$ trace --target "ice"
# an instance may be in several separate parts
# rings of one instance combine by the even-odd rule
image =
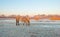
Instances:
[[[38,22],[34,21],[30,21],[30,26],[22,25],[20,21],[20,25],[18,26],[16,26],[16,21],[14,20],[0,20],[0,37],[60,37],[60,21],[54,22],[44,22],[46,21],[41,22],[37,21]]]

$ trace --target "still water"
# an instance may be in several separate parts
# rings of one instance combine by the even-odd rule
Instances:
[[[32,22],[32,20],[30,24],[32,25],[28,26],[24,25],[24,27],[20,21],[20,25],[18,26],[16,26],[15,20],[0,20],[0,37],[60,37],[60,21],[56,22]]]

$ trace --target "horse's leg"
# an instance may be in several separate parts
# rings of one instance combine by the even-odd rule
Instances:
[[[16,20],[16,24],[17,26],[17,22]]]
[[[24,26],[24,23],[23,24]]]
[[[30,21],[28,21],[28,25],[30,25]]]
[[[27,24],[30,25],[30,23]]]
[[[19,26],[19,22],[18,20],[18,24]]]
[[[19,21],[16,21],[16,25],[19,25]]]
[[[18,22],[16,22],[16,25],[18,25]]]
[[[24,21],[23,24],[24,26]]]
[[[31,24],[29,22],[25,24],[29,26]]]

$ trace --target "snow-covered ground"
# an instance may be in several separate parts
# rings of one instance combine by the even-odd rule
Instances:
[[[30,22],[30,26],[26,26],[26,25],[23,26],[20,21],[20,25],[18,26],[16,26],[16,22],[15,19],[13,20],[0,20],[0,37],[60,37],[60,21],[55,21],[51,22],[53,21],[48,22],[39,20],[40,21],[31,20]]]

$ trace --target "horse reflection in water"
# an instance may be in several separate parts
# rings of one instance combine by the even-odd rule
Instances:
[[[30,25],[30,18],[26,16],[18,16],[20,15],[16,16],[16,25],[19,25],[19,21],[23,22],[23,26],[25,23],[26,25]]]

